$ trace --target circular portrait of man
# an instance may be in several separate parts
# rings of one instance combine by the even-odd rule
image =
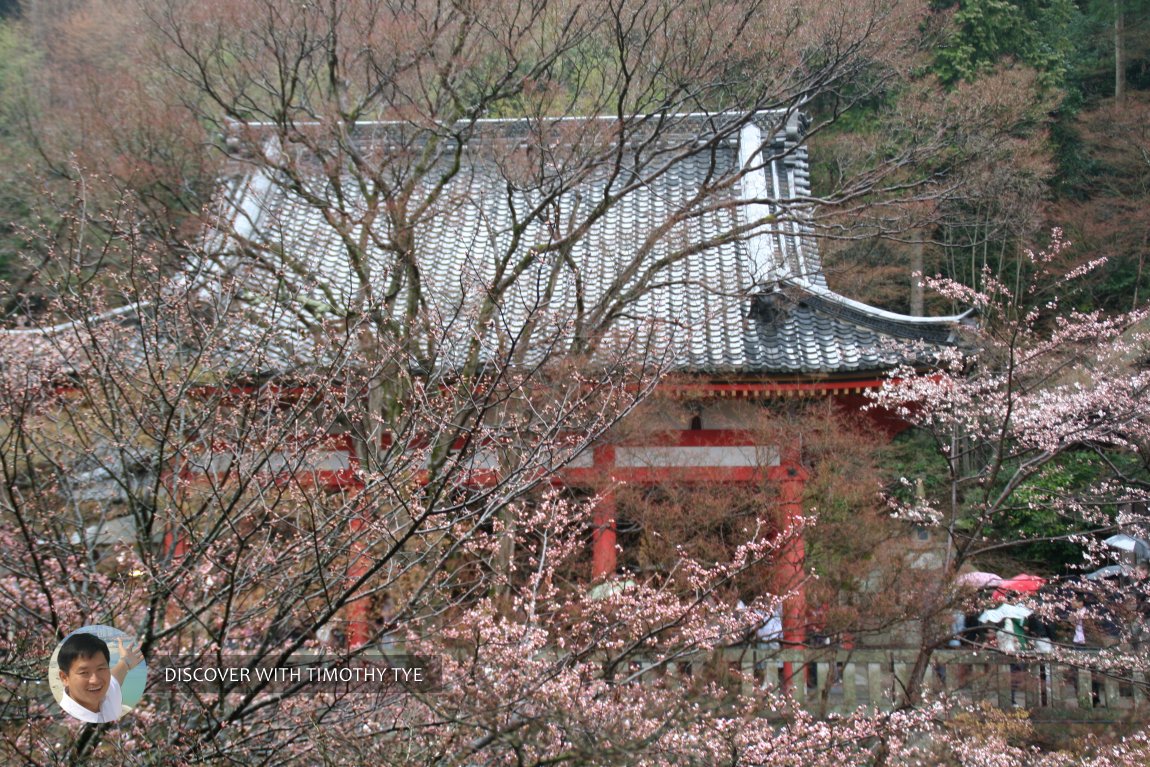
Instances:
[[[55,649],[49,663],[49,684],[57,701],[66,713],[81,722],[98,723],[114,722],[133,709],[142,697],[147,671],[138,642],[130,635],[111,626],[94,625],[83,627],[69,634]]]

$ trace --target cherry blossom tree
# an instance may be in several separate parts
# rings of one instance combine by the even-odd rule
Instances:
[[[706,162],[766,113],[799,151],[802,105],[818,95],[834,104],[808,136],[913,67],[917,6],[901,2],[847,3],[378,3],[172,2],[149,6],[168,73],[193,86],[195,114],[217,132],[229,166],[221,198],[205,217],[213,230],[167,250],[128,214],[99,218],[79,203],[53,262],[83,266],[66,273],[50,311],[5,335],[0,409],[0,601],[10,622],[3,667],[0,749],[11,762],[343,764],[841,764],[911,760],[931,728],[932,708],[817,723],[773,695],[729,690],[722,666],[683,677],[681,664],[740,640],[778,596],[734,610],[727,590],[797,533],[769,523],[770,509],[747,519],[720,562],[677,551],[669,578],[612,585],[596,593],[562,576],[588,544],[596,499],[566,489],[562,474],[647,396],[676,358],[675,318],[624,323],[686,257],[808,217],[814,198],[797,194],[730,196],[765,156],[723,170]],[[438,664],[438,686],[376,695],[259,689],[147,697],[117,728],[72,728],[58,716],[40,679],[51,648],[70,628],[97,621],[132,629],[148,658],[191,655],[207,665],[229,654],[272,664],[318,650],[350,662],[396,647]],[[581,277],[570,254],[611,210],[685,161],[701,159],[708,171],[698,192],[635,232],[636,247],[607,291],[566,314],[553,310],[555,279]],[[460,271],[463,299],[444,312],[422,270],[427,231],[468,200],[476,157],[492,167],[512,222],[489,264]],[[334,242],[335,261],[310,261],[285,232],[252,231],[254,213],[235,201],[243,183],[279,190],[315,215]],[[942,129],[879,155],[877,166],[844,175],[822,201],[851,206],[935,183],[899,173],[947,141]],[[704,242],[679,237],[685,223],[769,204],[778,214],[745,216]],[[504,312],[528,288],[534,297],[513,334]],[[940,746],[977,751],[938,730]],[[371,261],[382,252],[390,265],[380,276]],[[119,264],[93,280],[91,264]]]
[[[814,722],[771,692],[746,695],[722,682],[732,670],[697,660],[744,637],[778,598],[765,597],[740,613],[727,597],[732,583],[787,543],[765,508],[745,521],[728,555],[718,562],[681,553],[667,564],[672,577],[634,581],[599,594],[561,575],[586,550],[594,502],[555,485],[562,471],[646,395],[664,360],[631,354],[576,363],[565,353],[525,366],[503,362],[498,376],[413,376],[380,446],[385,459],[368,469],[342,430],[354,428],[371,378],[396,370],[387,355],[366,356],[356,338],[319,337],[309,365],[269,379],[252,375],[281,349],[276,326],[252,329],[252,312],[227,287],[159,274],[153,242],[122,222],[104,221],[118,236],[99,245],[132,266],[110,296],[104,284],[83,281],[52,308],[58,323],[8,332],[4,337],[0,601],[6,614],[0,740],[5,760],[14,763],[256,763],[535,764],[804,763],[869,759],[928,718],[927,712],[850,718],[832,725]],[[438,669],[434,687],[379,692],[249,688],[164,692],[155,678],[134,711],[116,726],[80,726],[62,718],[43,680],[51,647],[74,627],[107,623],[133,632],[157,675],[169,657],[193,658],[199,665],[279,664],[301,654],[323,652],[341,662],[363,661],[384,648],[423,658]],[[514,450],[514,459],[487,460],[492,449]],[[454,409],[465,399],[472,414],[463,421]],[[433,456],[442,440],[451,440],[447,458]]]
[[[1105,262],[1098,259],[1066,272],[1059,269],[1069,245],[1056,229],[1048,249],[1027,253],[1029,279],[1017,290],[987,272],[982,277],[986,289],[977,291],[950,280],[927,280],[927,284],[954,302],[976,308],[981,318],[962,344],[940,356],[936,371],[923,376],[906,367],[893,371],[887,385],[874,397],[874,406],[894,411],[932,439],[945,474],[931,479],[938,492],[892,499],[897,516],[942,530],[947,541],[945,571],[952,579],[963,566],[1044,541],[1073,541],[1096,563],[1100,537],[1122,531],[1144,535],[1146,519],[1135,512],[1146,499],[1150,413],[1147,408],[1145,311],[1113,315],[1075,309],[1075,287]],[[923,615],[923,644],[909,695],[913,701],[928,670],[932,652],[952,637],[947,616],[962,602],[961,590],[940,588]],[[1113,639],[1115,650],[1100,657],[1070,651],[1060,656],[1073,664],[1095,663],[1127,675],[1146,668],[1146,655],[1136,637],[1143,620],[1134,609]],[[1080,598],[1102,605],[1113,603],[1115,596],[1105,584],[1082,581]],[[1125,587],[1118,599],[1145,604],[1145,581]],[[1072,597],[1066,595],[1046,608],[1066,622]],[[1065,470],[1071,460],[1089,469],[1072,475]],[[1051,522],[1035,527],[1031,521],[1040,514]]]
[[[659,358],[619,358],[613,374],[563,355],[529,368],[505,365],[500,379],[442,380],[433,388],[413,382],[403,408],[404,429],[384,442],[390,458],[373,471],[365,469],[333,426],[360,416],[364,378],[377,371],[357,343],[318,337],[326,365],[299,368],[290,379],[244,376],[281,346],[252,331],[248,307],[230,305],[232,293],[157,274],[151,242],[129,227],[117,228],[118,259],[133,264],[111,309],[105,287],[91,283],[54,307],[60,323],[4,336],[3,569],[0,592],[8,618],[0,745],[8,762],[122,764],[149,758],[167,763],[359,764],[704,764],[979,763],[990,756],[1009,765],[1080,763],[1085,755],[1040,754],[1015,747],[1001,729],[978,733],[935,721],[938,710],[928,704],[891,715],[866,711],[835,721],[815,721],[774,692],[729,685],[733,670],[695,660],[745,637],[772,597],[738,613],[727,599],[730,586],[785,544],[764,507],[721,562],[680,552],[667,579],[640,579],[597,595],[562,574],[586,548],[594,503],[554,485],[553,478],[642,399],[661,368]],[[193,656],[209,666],[226,655],[269,664],[323,649],[343,661],[368,658],[380,646],[435,660],[439,673],[436,687],[377,693],[267,689],[148,695],[115,728],[71,725],[57,713],[42,679],[47,655],[64,632],[93,621],[131,628],[158,669],[164,656]],[[929,426],[907,392],[951,397],[965,379],[950,368],[932,379],[901,379],[882,402]],[[1113,748],[1100,745],[1090,756],[1099,765],[1142,764],[1148,745],[1137,737]],[[458,441],[458,423],[444,418],[446,405],[466,395],[475,405],[470,441]],[[1089,432],[1101,448],[1134,445],[1136,418],[1123,428]],[[521,458],[490,473],[482,453],[492,445],[514,445]],[[435,475],[429,456],[443,431],[452,435],[452,453]],[[1119,339],[1123,325],[1094,319],[1091,326]]]

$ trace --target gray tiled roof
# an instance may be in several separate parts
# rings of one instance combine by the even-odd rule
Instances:
[[[748,367],[762,371],[810,374],[846,373],[881,370],[903,361],[930,363],[930,349],[956,343],[957,317],[927,319],[901,317],[850,301],[827,290],[812,289],[808,286],[783,282],[772,290],[761,292],[752,299],[750,313],[755,330],[748,344],[748,356],[754,356],[756,364]]]
[[[550,338],[563,340],[578,307],[605,311],[614,290],[634,294],[609,327],[619,338],[637,334],[670,341],[675,369],[732,374],[828,374],[875,370],[897,361],[888,347],[895,341],[917,340],[930,345],[951,343],[957,316],[928,321],[883,312],[839,297],[828,289],[805,216],[810,197],[807,149],[797,141],[795,115],[765,113],[727,133],[720,126],[711,141],[706,127],[715,117],[682,117],[678,127],[696,143],[683,145],[673,131],[650,146],[638,147],[618,177],[594,170],[550,202],[546,213],[535,218],[515,243],[515,227],[540,200],[551,179],[519,184],[518,168],[506,158],[524,150],[512,140],[523,123],[503,120],[480,125],[461,155],[462,166],[415,225],[412,240],[427,306],[442,322],[467,316],[495,278],[496,263],[509,253],[516,262],[582,223],[593,205],[631,183],[633,187],[573,241],[567,259],[548,252],[530,261],[501,305],[496,328],[483,340],[494,353],[529,322],[553,328]],[[220,228],[232,240],[230,266],[240,270],[249,296],[266,311],[274,304],[296,308],[300,317],[347,313],[359,290],[344,242],[315,199],[334,201],[335,187],[318,169],[304,190],[293,190],[280,179],[256,169],[232,181]],[[368,248],[367,267],[373,289],[380,290],[395,276],[396,258],[381,248]],[[302,320],[282,314],[285,359],[302,355],[307,344]],[[400,142],[390,126],[362,126],[359,140],[366,151]],[[368,210],[360,189],[341,188],[343,210]],[[446,335],[436,364],[452,364],[452,345]],[[371,223],[381,241],[391,235],[378,219]],[[365,233],[361,220],[344,234],[356,239]],[[625,274],[636,253],[645,254],[634,273]],[[462,322],[456,340],[461,349],[468,334]],[[549,300],[543,298],[551,280],[555,286]]]

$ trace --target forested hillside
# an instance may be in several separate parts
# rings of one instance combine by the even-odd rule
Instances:
[[[1021,283],[1022,249],[1056,226],[1064,229],[1078,259],[1105,255],[1110,261],[1092,280],[1092,302],[1097,308],[1128,309],[1146,297],[1147,194],[1150,177],[1150,138],[1146,127],[1150,112],[1150,29],[1146,2],[1011,2],[966,0],[933,4],[928,18],[937,28],[931,62],[921,76],[935,94],[964,90],[972,98],[986,98],[987,91],[1007,92],[1017,121],[1004,132],[987,137],[961,172],[966,187],[933,208],[927,226],[897,240],[848,243],[835,250],[845,289],[897,309],[910,310],[912,298],[904,276],[922,258],[924,272],[944,274],[976,287],[983,267],[1008,277],[1008,285]],[[844,142],[853,142],[859,130],[853,120],[842,130]]]

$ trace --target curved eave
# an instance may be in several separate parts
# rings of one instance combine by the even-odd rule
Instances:
[[[959,325],[967,321],[975,315],[975,309],[972,308],[958,314],[934,316],[914,316],[893,312],[869,305],[846,297],[833,291],[803,280],[797,282],[798,286],[808,293],[832,304],[840,306],[847,310],[884,322],[893,323],[916,327]]]

